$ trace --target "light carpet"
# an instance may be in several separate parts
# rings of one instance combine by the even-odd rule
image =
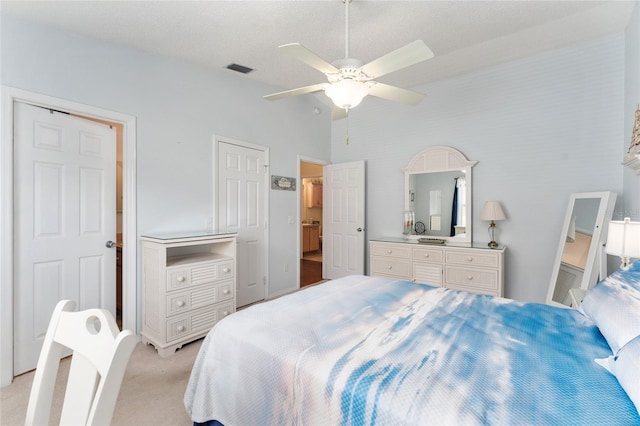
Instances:
[[[160,357],[152,346],[141,343],[137,344],[130,358],[117,401],[112,421],[112,426],[130,426],[164,425],[171,426],[192,425],[192,421],[187,414],[183,402],[183,397],[194,362],[203,340],[203,338],[182,347],[171,356],[164,358]],[[5,426],[23,425],[25,418],[34,371],[16,377],[11,385],[0,388],[0,425]],[[56,389],[61,391],[55,393],[51,413],[50,424],[58,424],[63,400],[63,391],[68,375],[70,359],[62,359],[57,379]],[[306,288],[328,281],[324,280],[305,287]]]
[[[160,357],[152,346],[139,343],[135,348],[129,361],[112,420],[112,425],[165,425],[186,426],[192,423],[184,408],[183,398],[191,370],[202,341],[201,339],[182,347],[174,355],[164,358]],[[34,373],[33,371],[15,378],[12,384],[0,389],[0,424],[8,426],[24,424],[29,395]],[[51,415],[51,424],[58,424],[62,402],[62,392],[56,392]],[[56,389],[64,389],[70,363],[68,358],[61,362]]]

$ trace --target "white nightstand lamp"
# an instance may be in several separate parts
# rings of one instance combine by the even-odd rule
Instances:
[[[631,263],[631,258],[640,258],[640,222],[632,222],[628,217],[621,221],[610,221],[609,224],[606,246],[606,253],[619,256],[622,259],[621,268],[627,268]]]
[[[485,204],[481,213],[480,219],[484,221],[490,221],[489,230],[491,240],[488,244],[489,247],[494,248],[498,247],[498,244],[495,240],[495,228],[496,226],[495,221],[499,221],[507,219],[500,205],[499,201],[487,201]]]

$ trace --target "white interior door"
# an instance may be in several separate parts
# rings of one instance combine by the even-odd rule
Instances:
[[[345,276],[364,273],[365,243],[365,161],[358,161],[349,163],[337,164],[324,166],[323,191],[323,270],[327,279],[334,279]]]
[[[267,153],[262,149],[222,141],[218,141],[217,151],[218,165],[218,229],[237,232],[237,286],[236,295],[238,308],[265,299],[266,269],[266,211],[265,202]]]
[[[115,131],[108,126],[57,112],[21,103],[15,103],[14,138],[14,292],[15,301],[14,330],[14,375],[35,368],[44,336],[54,307],[60,299],[70,299],[77,302],[78,310],[97,307],[107,309],[115,315],[116,247],[107,247],[106,242],[116,240],[116,195],[115,191],[116,143]]]

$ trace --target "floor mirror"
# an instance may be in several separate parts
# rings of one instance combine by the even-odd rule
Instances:
[[[600,274],[606,273],[606,256],[603,249],[606,239],[608,223],[611,219],[617,194],[608,191],[603,192],[575,193],[571,194],[560,237],[559,245],[546,300],[547,304],[569,308],[578,306],[587,290],[595,285]]]

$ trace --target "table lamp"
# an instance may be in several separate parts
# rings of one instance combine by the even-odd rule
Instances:
[[[610,221],[608,231],[606,246],[606,253],[613,255],[618,255],[621,259],[621,268],[627,268],[631,263],[631,258],[640,258],[640,222],[633,222],[627,217],[622,221]]]
[[[496,225],[495,222],[498,221],[505,220],[506,217],[500,205],[499,201],[486,201],[481,214],[480,219],[484,221],[490,221],[489,230],[491,240],[488,244],[489,248],[494,248],[498,247],[498,243],[495,240],[495,229]]]

